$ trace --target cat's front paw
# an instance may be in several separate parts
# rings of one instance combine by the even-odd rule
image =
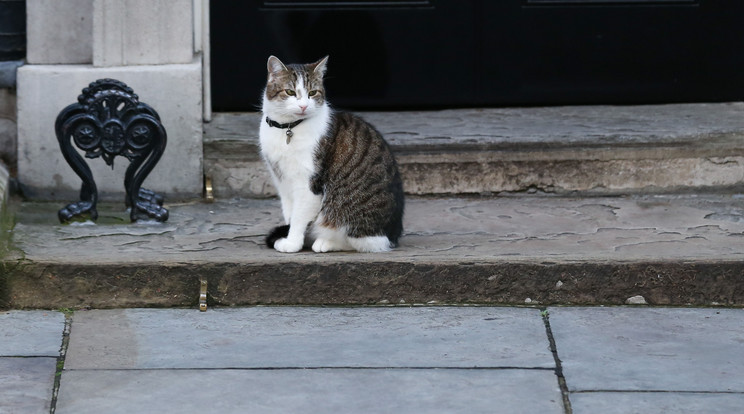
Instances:
[[[274,243],[274,249],[280,252],[287,253],[291,253],[298,252],[302,249],[303,245],[303,241],[295,242],[290,240],[286,238],[281,238]]]

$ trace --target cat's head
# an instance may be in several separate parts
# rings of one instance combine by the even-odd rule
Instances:
[[[328,55],[316,62],[308,64],[292,64],[286,65],[274,56],[270,56],[267,63],[268,76],[263,103],[263,111],[272,118],[280,122],[287,122],[312,117],[319,109],[325,105],[325,91],[323,83],[323,77],[325,73]]]

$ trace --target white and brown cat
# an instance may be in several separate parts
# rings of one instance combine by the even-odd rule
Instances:
[[[397,246],[402,230],[404,203],[403,186],[395,159],[387,143],[375,128],[359,117],[350,113],[333,110],[326,101],[324,81],[328,57],[309,64],[285,64],[272,55],[267,61],[268,78],[263,100],[260,134],[261,154],[269,168],[280,197],[285,224],[272,230],[266,239],[267,245],[281,252],[298,252],[307,243],[316,252],[355,250],[362,252],[383,252]]]

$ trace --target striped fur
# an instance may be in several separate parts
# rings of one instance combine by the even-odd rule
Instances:
[[[386,236],[395,247],[402,232],[402,221],[404,202],[402,183],[394,157],[383,137],[374,127],[359,117],[349,113],[337,112],[332,115],[331,129],[320,142],[316,154],[316,163],[318,171],[311,181],[311,191],[324,196],[321,209],[322,225],[331,228],[345,227],[349,237],[355,238],[382,235]]]

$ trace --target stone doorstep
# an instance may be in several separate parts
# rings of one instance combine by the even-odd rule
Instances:
[[[596,198],[524,197],[456,199],[408,198],[405,229],[400,248],[385,254],[336,253],[318,254],[308,251],[295,254],[281,254],[262,246],[263,234],[281,221],[278,201],[251,199],[172,205],[170,221],[160,224],[101,224],[93,226],[62,226],[54,222],[57,204],[25,203],[14,230],[14,256],[4,259],[6,291],[0,305],[15,308],[93,308],[197,306],[201,280],[207,280],[208,304],[227,306],[270,304],[277,305],[388,305],[432,304],[553,305],[622,305],[635,296],[634,302],[653,305],[744,306],[744,262],[740,242],[744,233],[744,213],[739,196],[691,196]],[[110,217],[110,212],[102,212],[102,218]]]
[[[381,131],[397,155],[407,193],[412,194],[514,193],[542,191],[546,193],[608,195],[689,191],[703,191],[740,189],[744,180],[744,103],[686,104],[675,105],[473,109],[415,112],[370,112],[361,114]],[[260,113],[217,113],[204,129],[205,175],[211,179],[215,197],[264,197],[276,195],[271,180],[258,154],[258,127]]]

